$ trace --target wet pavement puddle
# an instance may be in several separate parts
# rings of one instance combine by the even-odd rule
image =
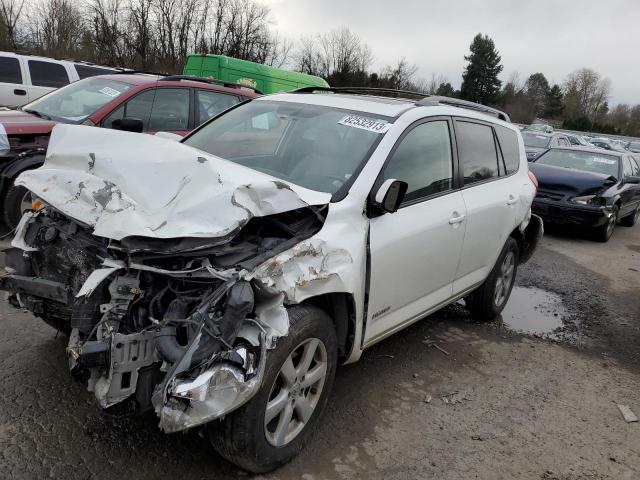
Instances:
[[[501,322],[504,327],[514,332],[538,336],[553,339],[560,339],[561,335],[553,332],[563,327],[563,317],[567,317],[567,311],[563,304],[560,296],[541,289],[530,287],[520,287],[514,286],[507,304],[501,315]]]

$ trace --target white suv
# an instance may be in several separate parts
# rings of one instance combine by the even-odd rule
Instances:
[[[100,66],[84,62],[78,62],[4,52],[0,51],[0,106],[9,107],[18,107],[26,104],[58,88],[81,79],[92,76],[113,73],[117,69]]]
[[[278,467],[296,454],[326,405],[338,363],[356,362],[366,348],[462,297],[478,319],[491,319],[501,312],[510,295],[518,264],[529,258],[542,234],[542,222],[529,211],[537,187],[528,167],[521,135],[504,114],[480,105],[431,96],[419,101],[350,94],[327,88],[322,94],[308,92],[271,95],[238,105],[202,126],[180,143],[168,139],[80,126],[56,125],[44,166],[21,174],[16,183],[30,189],[37,198],[32,211],[25,213],[6,259],[8,274],[0,279],[12,305],[28,309],[70,336],[68,350],[72,375],[87,384],[103,408],[128,413],[155,410],[163,430],[173,432],[204,425],[215,448],[226,458],[249,471],[262,472]]]

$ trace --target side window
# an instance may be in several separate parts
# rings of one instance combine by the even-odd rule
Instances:
[[[520,154],[517,133],[510,129],[497,125],[494,127],[498,139],[503,161],[503,167],[508,175],[518,171],[520,163]]]
[[[631,157],[630,158],[631,164],[633,173],[632,174],[636,176],[639,175],[640,175],[640,168],[635,158]]]
[[[412,129],[401,141],[393,153],[383,173],[383,179],[395,179],[407,182],[408,186],[405,201],[411,201],[451,189],[453,185],[453,173],[450,135],[448,121],[434,121],[421,124]]]
[[[158,88],[156,92],[151,112],[151,116],[149,122],[149,130],[154,131],[179,131],[188,130],[189,112],[189,89],[183,88]]]
[[[493,134],[492,128],[486,125],[461,121],[456,121],[456,135],[458,146],[458,150],[462,166],[464,180],[464,184],[468,185],[476,182],[498,177],[498,168],[496,147]]]
[[[80,79],[82,79],[93,76],[113,73],[113,70],[98,67],[79,64],[75,64],[74,66],[78,75]]]
[[[19,61],[17,58],[9,57],[4,57],[0,56],[0,83],[23,84]]]
[[[571,145],[567,138],[563,137],[559,138],[559,145],[564,147],[568,147]]]
[[[235,96],[211,90],[196,90],[198,114],[197,126],[201,124],[225,110],[240,102],[239,98]]]
[[[141,119],[144,124],[143,131],[181,131],[188,130],[189,110],[189,88],[160,88],[147,90],[135,96],[117,108],[102,121],[102,127],[112,128],[112,121],[126,117]]]
[[[136,118],[142,120],[144,124],[143,130],[149,130],[149,121],[151,114],[151,110],[154,102],[154,98],[156,90],[152,89],[143,92],[135,96],[117,108],[102,120],[102,126],[108,128],[112,128],[112,122],[117,119],[121,119],[124,117]]]
[[[36,86],[57,88],[69,84],[69,80],[68,75],[64,66],[60,64],[56,63],[32,60],[28,60],[28,65],[30,73],[32,85]]]
[[[623,158],[623,175],[626,176],[630,176],[634,174],[630,158],[626,156],[624,157]]]

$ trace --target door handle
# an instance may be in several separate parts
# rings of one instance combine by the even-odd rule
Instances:
[[[519,199],[518,198],[513,196],[514,195],[509,195],[509,197],[507,201],[507,205],[513,205],[517,203],[518,203]]]
[[[14,89],[13,93],[16,95],[21,96],[26,96],[26,90],[20,89]]]
[[[452,225],[460,223],[465,220],[465,216],[464,214],[460,214],[457,212],[453,212],[452,217],[451,216],[448,223]]]

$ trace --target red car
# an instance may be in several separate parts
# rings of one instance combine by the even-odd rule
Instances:
[[[24,210],[30,207],[30,198],[25,188],[14,186],[14,179],[24,170],[39,167],[43,163],[48,142],[53,126],[57,123],[81,124],[139,132],[153,133],[163,131],[184,135],[206,121],[227,109],[245,100],[259,96],[259,92],[241,86],[218,81],[182,76],[160,76],[148,74],[109,74],[84,79],[52,92],[16,110],[0,109],[0,204],[2,208],[0,219],[9,230],[15,228]]]

